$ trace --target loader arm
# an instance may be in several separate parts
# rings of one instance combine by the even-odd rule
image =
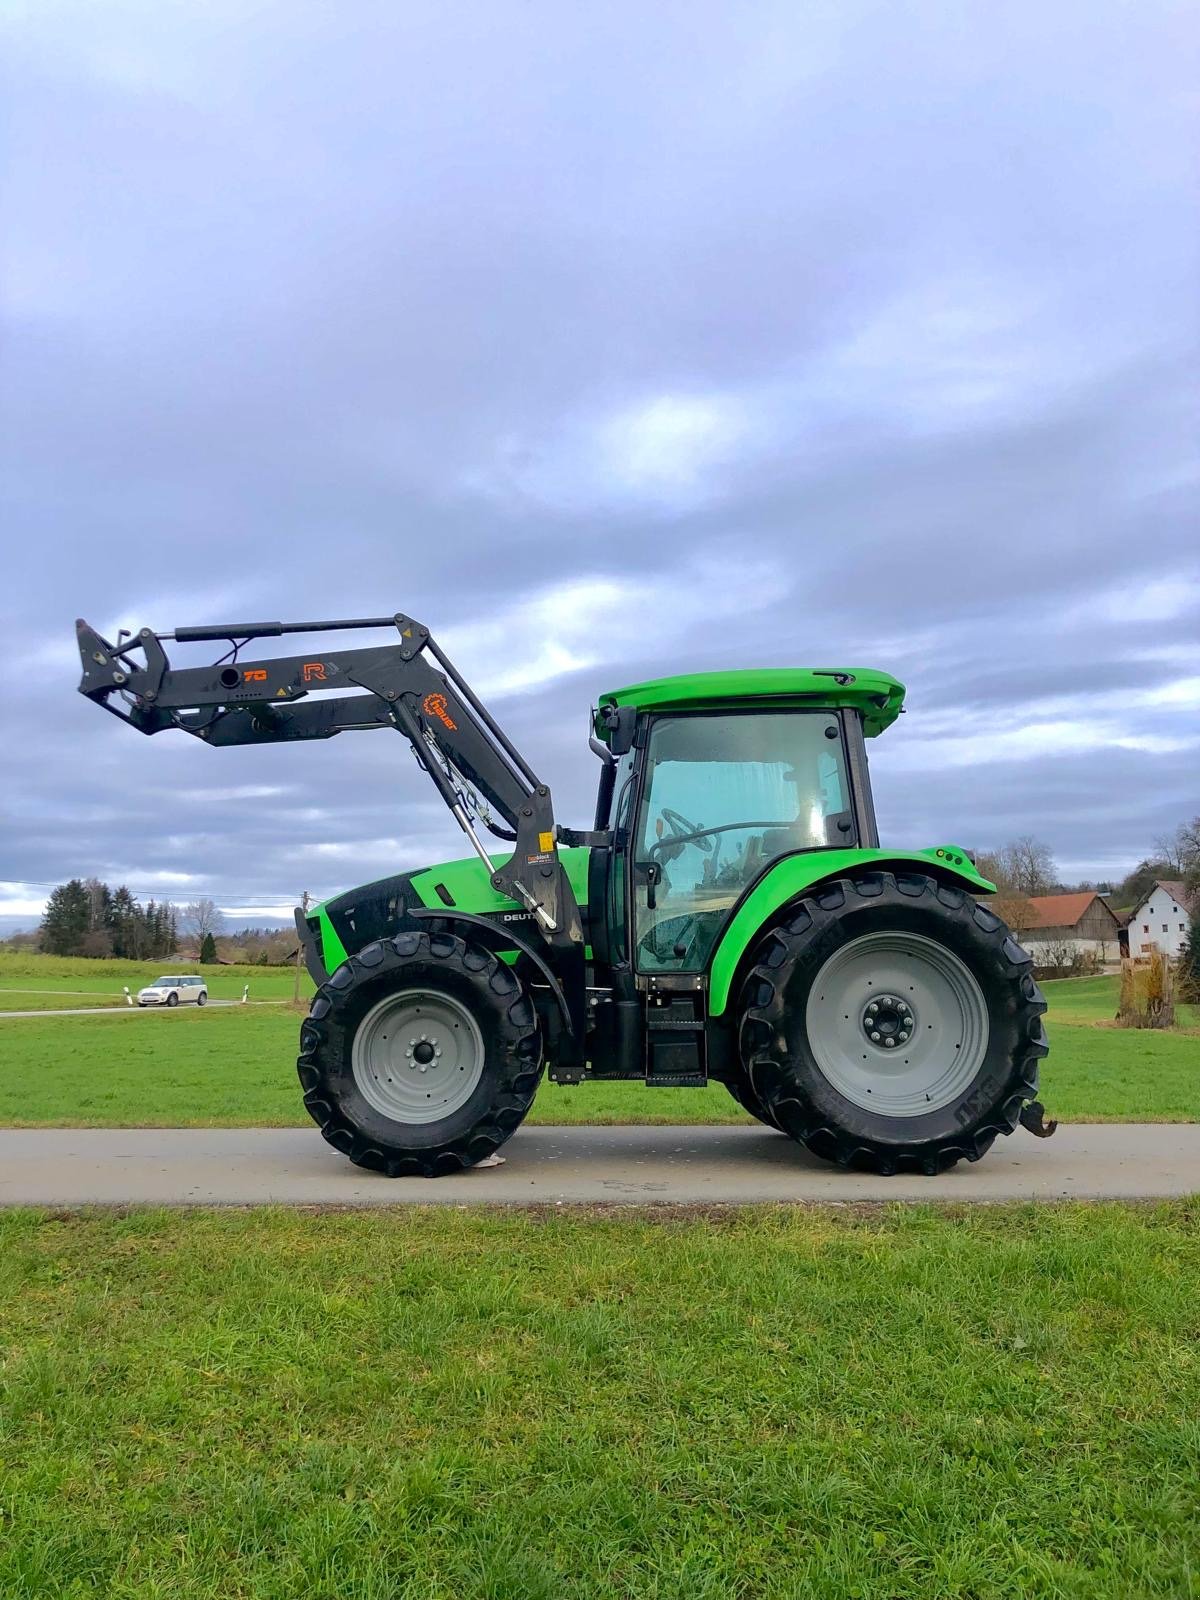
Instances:
[[[546,942],[560,948],[583,946],[579,907],[560,859],[551,795],[423,625],[400,613],[387,617],[293,623],[272,622],[180,628],[159,635],[145,628],[113,645],[80,619],[76,625],[83,672],[79,692],[148,735],[176,727],[212,745],[256,744],[329,738],[347,730],[389,727],[406,735],[416,756],[487,869],[494,887],[527,907]],[[395,638],[387,644],[257,660],[241,659],[240,651],[253,638],[381,628],[394,630]],[[226,641],[231,648],[210,666],[172,668],[163,642]],[[476,819],[514,846],[512,858],[496,868],[477,834]]]

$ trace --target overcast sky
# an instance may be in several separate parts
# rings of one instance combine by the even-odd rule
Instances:
[[[909,684],[909,713],[871,752],[884,841],[985,847],[1029,831],[1049,841],[1065,875],[1120,874],[1200,804],[1200,546],[1197,528],[1197,53],[1191,8],[1158,3],[864,4],[526,3],[9,0],[0,13],[0,261],[4,563],[0,911],[8,927],[35,922],[47,884],[89,873],[182,901],[211,892],[235,920],[465,849],[402,741],[388,732],[287,749],[213,751],[183,735],[137,736],[78,697],[73,618],[101,628],[407,610],[434,628],[554,789],[560,820],[586,825],[597,771],[586,746],[586,709],[603,688],[666,671],[782,663],[880,665]]]

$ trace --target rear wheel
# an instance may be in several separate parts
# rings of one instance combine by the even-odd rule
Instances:
[[[202,991],[197,995],[196,1006],[204,1006],[207,1002],[207,994]]]
[[[454,936],[420,932],[368,945],[342,965],[319,990],[302,1030],[298,1069],[306,1106],[327,1140],[356,1163],[392,1176],[419,1174],[431,1177],[469,1167],[499,1147],[521,1125],[541,1077],[541,1036],[533,1003],[511,969],[490,952]]]
[[[1047,1052],[1041,1020],[1046,1004],[1032,977],[1032,962],[993,913],[964,891],[924,876],[868,873],[824,885],[793,909],[787,923],[770,931],[760,946],[741,995],[740,1047],[747,1080],[776,1125],[824,1158],[884,1173],[907,1169],[936,1174],[963,1158],[977,1160],[999,1134],[1013,1131],[1024,1103],[1037,1095],[1039,1059]]]
[[[762,1123],[779,1131],[783,1131],[755,1093],[747,1077],[743,1073],[725,1081],[725,1087],[738,1105]]]

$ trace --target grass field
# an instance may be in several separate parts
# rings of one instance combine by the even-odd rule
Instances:
[[[172,957],[147,963],[78,958],[37,956],[0,952],[0,1011],[67,1009],[97,1005],[124,1005],[123,985],[133,993],[162,975],[189,971],[203,974],[212,998],[240,999],[245,985],[249,983],[251,999],[290,999],[294,992],[295,974],[293,969],[241,966],[204,968]],[[307,999],[314,990],[306,972],[301,972],[301,994]]]
[[[124,1600],[784,1600],[1188,1597],[1200,1587],[1200,1355],[1200,1231],[1187,1205],[991,1208],[958,1214],[908,1207],[861,1215],[798,1210],[686,1215],[447,1212],[437,1208],[381,1213],[0,1214],[0,1595]]]
[[[1096,977],[1056,980],[1043,984],[1054,1020],[1098,1024],[1111,1024],[1117,1010],[1119,983],[1117,976],[1104,975]],[[1200,1029],[1200,1007],[1192,1005],[1176,1005],[1177,1025],[1184,1030]]]
[[[253,1006],[197,1012],[190,1007],[155,1016],[10,1018],[0,1022],[0,1122],[9,1125],[307,1125],[294,1072],[298,1016],[289,1007]],[[1043,1097],[1051,1114],[1069,1120],[1200,1121],[1200,1032],[1132,1032],[1105,1025],[1116,1005],[1116,979],[1066,980],[1047,985],[1052,1051],[1043,1069]],[[705,1089],[648,1089],[642,1084],[588,1084],[567,1088],[545,1082],[529,1120],[546,1123],[734,1123],[750,1121],[718,1084]],[[241,993],[242,970],[263,979],[251,989],[291,995],[292,974],[278,969],[220,969],[213,979],[232,998]],[[40,977],[39,986],[113,982],[92,969],[113,963],[62,962],[69,970]],[[0,960],[0,982],[15,981]]]
[[[151,1016],[15,1018],[0,1022],[0,1123],[8,1125],[308,1125],[294,1071],[299,1016],[287,1006],[252,1006],[198,1012],[191,1008]],[[1200,1121],[1200,1035],[1136,1032],[1059,1022],[1051,1026],[1052,1051],[1043,1068],[1043,1095],[1050,1113],[1068,1120]],[[648,1089],[640,1083],[560,1086],[544,1082],[529,1120],[546,1123],[693,1122],[749,1122],[720,1084],[704,1089]]]

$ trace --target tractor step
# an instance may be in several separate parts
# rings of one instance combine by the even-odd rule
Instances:
[[[705,1022],[694,1014],[690,995],[685,1001],[660,1008],[648,1008],[646,1024],[645,1082],[650,1085],[703,1087],[707,1082]]]

